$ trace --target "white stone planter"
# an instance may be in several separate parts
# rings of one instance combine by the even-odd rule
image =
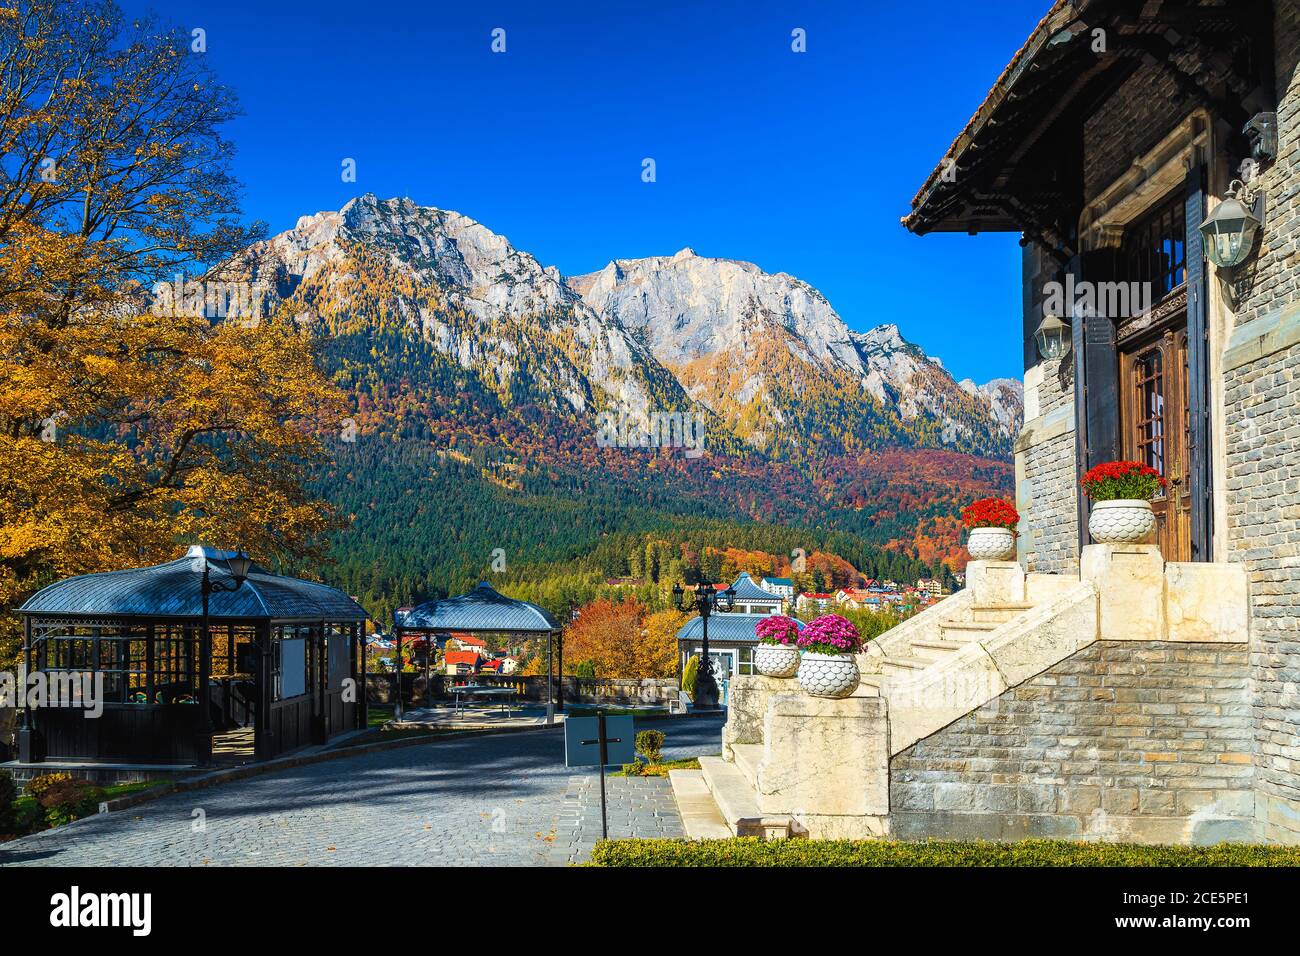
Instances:
[[[754,649],[753,658],[754,669],[761,675],[776,678],[790,678],[795,676],[800,666],[800,654],[797,647],[784,645],[759,643]]]
[[[849,654],[829,655],[814,653],[803,653],[796,675],[802,688],[808,695],[829,698],[844,698],[852,695],[859,685],[860,673],[854,656]]]
[[[969,533],[967,548],[970,560],[1013,560],[1016,555],[1015,533],[1006,528],[974,528]]]
[[[1089,532],[1093,542],[1101,544],[1133,544],[1147,541],[1156,524],[1156,519],[1149,501],[1137,499],[1117,499],[1093,503],[1089,519]]]

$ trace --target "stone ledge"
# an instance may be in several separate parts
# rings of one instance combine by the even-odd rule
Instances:
[[[1048,441],[1073,432],[1075,427],[1074,405],[1072,401],[1044,415],[1026,422],[1022,428],[1013,445],[1013,453],[1017,455],[1023,454]]]
[[[1223,371],[1228,372],[1234,370],[1300,343],[1300,303],[1294,303],[1283,308],[1265,314],[1238,326],[1232,333],[1223,357]]]

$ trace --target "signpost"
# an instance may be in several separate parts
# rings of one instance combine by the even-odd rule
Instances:
[[[564,721],[566,767],[599,765],[602,823],[602,839],[607,838],[607,823],[605,769],[606,764],[625,764],[635,761],[635,734],[632,715],[606,716],[603,712],[594,717],[569,717]]]

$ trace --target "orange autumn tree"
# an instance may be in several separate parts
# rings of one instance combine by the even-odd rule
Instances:
[[[244,547],[263,561],[309,556],[335,520],[303,487],[308,468],[323,455],[318,429],[336,416],[341,398],[318,370],[310,343],[283,317],[235,321],[158,309],[155,292],[163,282],[221,278],[219,268],[262,231],[239,221],[238,184],[229,172],[233,149],[220,130],[236,113],[232,95],[212,78],[186,32],[165,30],[149,19],[125,23],[112,5],[39,0],[0,7],[0,264],[0,667],[10,664],[19,636],[11,610],[39,587],[66,575],[165,560],[185,541]]]
[[[647,615],[645,606],[630,597],[620,602],[599,599],[582,608],[576,621],[565,629],[564,642],[565,671],[573,674],[581,661],[592,661],[597,677],[636,679],[672,677],[676,672],[676,631],[685,620],[685,615],[670,611]]]

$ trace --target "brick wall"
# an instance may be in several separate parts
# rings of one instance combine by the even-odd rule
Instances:
[[[1251,752],[1253,733],[1247,645],[1122,642],[1097,642],[891,759],[891,833],[906,840],[935,837],[1000,839],[1025,836],[1121,838],[1149,842],[1211,842],[1252,839],[1255,831]]]
[[[1266,838],[1300,842],[1300,345],[1291,345],[1225,370],[1226,514],[1229,557],[1247,566],[1252,599],[1251,669],[1255,687],[1255,743],[1259,813]],[[1237,311],[1237,327],[1248,341],[1251,323],[1264,324],[1281,312],[1295,328],[1300,297],[1300,63],[1300,10],[1295,3],[1276,3],[1275,32],[1280,154],[1258,182],[1268,195],[1262,248],[1257,259],[1244,269],[1241,307]]]

